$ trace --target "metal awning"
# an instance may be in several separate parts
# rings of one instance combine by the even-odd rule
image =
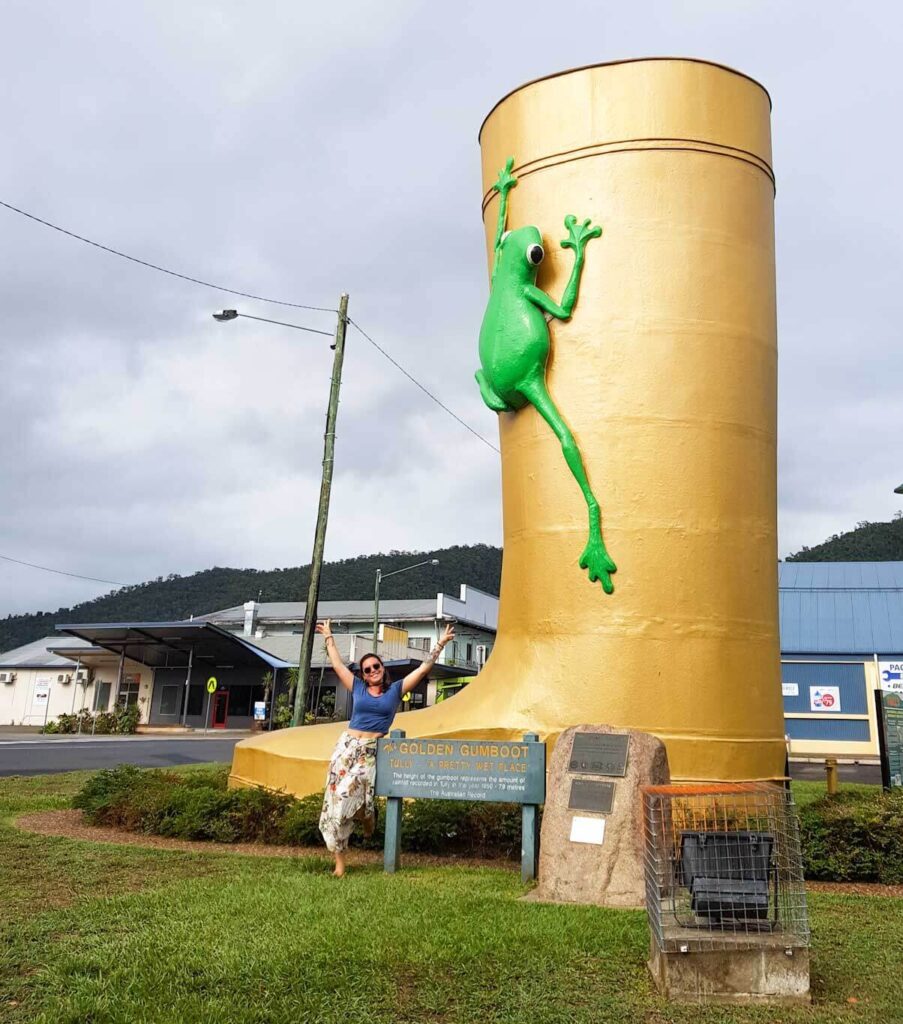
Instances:
[[[193,664],[219,669],[240,666],[258,666],[263,663],[272,669],[290,668],[291,664],[256,646],[246,639],[207,622],[180,621],[176,622],[146,622],[58,625],[57,631],[83,639],[95,646],[152,667],[188,667],[190,655]]]

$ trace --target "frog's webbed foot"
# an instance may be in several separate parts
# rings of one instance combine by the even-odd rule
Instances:
[[[486,378],[484,371],[481,369],[476,372],[475,377],[479,386],[484,403],[492,410],[498,412],[513,411],[512,407],[499,396],[496,393]]]
[[[511,172],[514,162],[514,156],[507,159],[504,169],[499,172],[498,177],[492,188],[503,196],[507,194],[517,183],[517,179]]]
[[[591,532],[588,542],[579,561],[580,567],[587,570],[590,582],[600,581],[606,594],[611,594],[614,589],[610,574],[616,572],[617,567],[607,552],[601,536]]]
[[[591,226],[591,220],[587,219],[579,223],[574,215],[567,215],[565,219],[565,226],[569,232],[569,237],[560,243],[562,248],[572,248],[579,258],[582,254],[589,239],[601,237],[603,228],[599,225]]]

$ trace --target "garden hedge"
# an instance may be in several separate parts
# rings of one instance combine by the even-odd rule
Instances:
[[[299,799],[260,789],[227,789],[227,767],[180,774],[123,765],[93,774],[73,800],[74,807],[82,809],[91,823],[170,837],[231,842],[259,842],[306,846],[323,845],[318,826],[323,793]],[[415,801],[405,803],[402,830],[405,850],[485,857],[520,857],[521,806],[478,802]],[[356,829],[351,844],[379,850],[383,845],[384,800],[377,800],[379,815],[376,832],[367,840]]]
[[[162,770],[144,770],[124,765],[92,775],[73,802],[94,823],[165,836],[226,842],[255,842],[310,846],[323,845],[318,826],[323,794],[298,799],[259,789],[227,789],[227,766],[178,774]],[[903,790],[886,794],[878,786],[818,799],[800,809],[800,826],[805,877],[809,879],[903,883]],[[404,802],[402,833],[405,850],[466,856],[517,858],[520,854],[521,808],[514,804],[422,800]],[[351,844],[376,849],[383,847],[384,801],[379,801],[379,826],[368,840],[356,830]]]
[[[841,792],[834,796],[826,796],[800,809],[800,824],[805,876],[810,879],[837,881],[864,881],[897,884],[903,883],[903,789],[885,793],[877,786],[867,791]]]

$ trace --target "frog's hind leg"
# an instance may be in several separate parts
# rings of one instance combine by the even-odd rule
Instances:
[[[494,390],[486,378],[484,371],[481,369],[476,372],[475,376],[484,402],[488,407],[494,411],[499,412],[513,411],[512,407],[501,398]]]
[[[581,567],[587,569],[590,581],[600,580],[604,591],[610,594],[614,589],[610,574],[616,572],[616,566],[608,554],[601,533],[599,504],[590,487],[579,448],[567,424],[559,412],[547,390],[544,381],[540,379],[530,381],[520,389],[522,394],[537,410],[549,425],[560,441],[565,459],[583,494],[589,513],[589,538],[579,563]]]

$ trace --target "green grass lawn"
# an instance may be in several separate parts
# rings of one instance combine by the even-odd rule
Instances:
[[[165,1022],[169,1024],[305,1024],[309,1022],[390,1022],[576,1024],[623,1021],[663,1024],[667,1022],[903,1022],[900,972],[903,946],[903,899],[811,894],[814,1006],[803,1009],[735,1009],[668,1006],[653,993],[645,968],[648,939],[644,913],[523,903],[518,868],[410,868],[391,878],[375,868],[358,868],[341,881],[331,878],[326,858],[294,860],[148,850],[28,835],[12,828],[10,819],[27,810],[66,807],[86,772],[24,779],[0,779],[0,1020],[44,1024]]]

